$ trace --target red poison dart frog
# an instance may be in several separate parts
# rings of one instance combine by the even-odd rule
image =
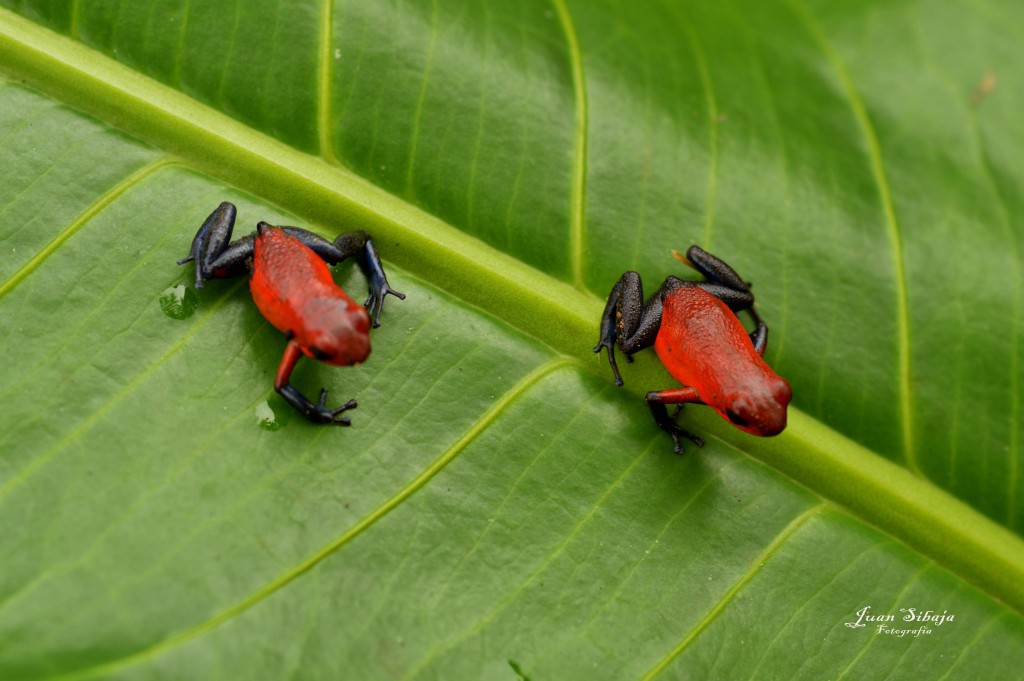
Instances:
[[[179,265],[195,260],[196,288],[202,288],[204,280],[250,274],[250,289],[256,305],[267,320],[288,337],[288,343],[274,382],[275,390],[291,405],[313,422],[349,426],[351,420],[338,414],[358,406],[354,399],[334,409],[324,407],[328,390],[322,388],[318,402],[314,403],[290,384],[291,372],[302,354],[336,366],[355,366],[366,360],[370,352],[369,330],[371,314],[374,328],[378,326],[384,298],[388,294],[404,299],[405,295],[394,290],[389,285],[370,235],[361,231],[342,234],[331,242],[311,232],[296,227],[276,227],[260,221],[255,232],[229,244],[236,216],[236,206],[224,201],[205,221],[194,238],[188,257],[178,261]],[[369,311],[354,301],[334,282],[327,264],[336,264],[352,256],[360,256],[359,263],[369,281],[370,294],[364,304]]]
[[[684,256],[673,252],[679,260],[704,275],[706,282],[688,281],[669,276],[661,287],[644,303],[641,277],[634,271],[626,271],[611,290],[602,318],[600,340],[593,352],[606,348],[617,386],[623,383],[614,356],[616,342],[629,362],[632,354],[652,345],[663,365],[684,387],[646,393],[646,400],[657,425],[671,435],[677,453],[681,453],[680,437],[685,437],[702,447],[703,440],[680,427],[667,411],[665,404],[677,404],[676,417],[684,403],[707,404],[734,426],[757,436],[775,436],[785,428],[791,389],[787,381],[776,374],[762,359],[767,343],[768,328],[754,308],[754,297],[749,286],[727,263],[693,245]],[[736,313],[747,310],[756,324],[756,329],[748,335]]]

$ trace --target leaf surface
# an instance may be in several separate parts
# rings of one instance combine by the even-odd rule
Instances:
[[[0,311],[6,364],[0,390],[0,675],[4,678],[286,678],[850,678],[889,669],[892,677],[1019,676],[1024,574],[1020,495],[1021,178],[1020,47],[1024,18],[1012,3],[690,3],[464,2],[427,3],[6,3],[0,14],[0,245]],[[751,281],[772,331],[768,358],[795,387],[789,430],[774,440],[754,440],[694,406],[683,416],[709,443],[676,458],[639,397],[672,382],[648,355],[625,369],[626,390],[615,388],[603,359],[591,354],[604,295],[623,269],[641,271],[649,291],[678,266],[668,255],[695,242],[720,255]],[[270,388],[284,342],[251,305],[244,280],[220,280],[193,292],[191,267],[175,267],[204,217],[223,199],[238,203],[242,231],[259,220],[308,226],[325,234],[369,228],[406,302],[389,301],[368,363],[352,369],[303,362],[294,377],[308,394],[325,385],[338,402],[358,396],[351,429],[314,427],[293,412]],[[956,616],[915,637],[846,626],[865,605],[878,615],[930,610]],[[357,296],[366,283],[346,265],[338,280]]]

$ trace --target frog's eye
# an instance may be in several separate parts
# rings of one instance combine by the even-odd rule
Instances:
[[[729,420],[734,424],[741,427],[749,425],[748,421],[731,409],[727,409],[726,414]]]

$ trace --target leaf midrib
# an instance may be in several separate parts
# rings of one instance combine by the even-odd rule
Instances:
[[[274,196],[278,204],[311,222],[336,231],[356,224],[374,231],[387,246],[389,260],[471,304],[477,305],[565,355],[576,357],[585,352],[603,301],[492,248],[342,168],[330,166],[250,128],[75,41],[49,31],[5,9],[0,9],[0,62],[7,73],[183,158],[192,167],[261,196]],[[1024,541],[955,498],[796,409],[791,409],[789,430],[778,438],[756,441],[713,420],[700,417],[702,427],[724,441],[771,466],[926,555],[1003,602],[1024,612]],[[630,385],[633,391],[660,372],[649,363],[641,365]],[[592,371],[606,372],[598,360],[581,364]]]

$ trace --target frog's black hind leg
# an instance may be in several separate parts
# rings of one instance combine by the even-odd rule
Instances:
[[[708,281],[697,283],[696,285],[722,300],[735,312],[748,311],[756,325],[756,330],[749,334],[755,350],[763,356],[767,344],[768,328],[754,307],[754,296],[749,285],[728,264],[695,245],[689,248],[685,256],[675,254],[680,261],[696,270],[706,277]]]
[[[404,300],[405,295],[392,289],[388,283],[383,267],[370,235],[364,231],[354,231],[340,235],[332,242],[310,231],[295,227],[281,227],[284,231],[298,239],[331,265],[337,264],[353,256],[359,256],[359,265],[369,281],[369,296],[365,302],[375,327],[380,325],[379,319],[385,296],[389,294]],[[261,222],[258,228],[267,224]]]
[[[599,342],[592,351],[599,353],[602,348],[606,348],[609,361],[615,377],[616,385],[624,385],[615,358],[614,347],[616,343],[628,361],[632,361],[631,355],[654,344],[661,323],[662,311],[661,296],[664,286],[644,304],[641,277],[634,271],[627,271],[620,278],[611,290],[601,321],[601,333]]]
[[[205,221],[194,238],[188,256],[176,263],[182,265],[191,261],[196,262],[196,288],[202,288],[205,279],[231,277],[246,274],[249,270],[254,248],[254,235],[251,234],[233,243],[229,243],[231,238],[236,216],[236,207],[228,202],[223,202]]]

